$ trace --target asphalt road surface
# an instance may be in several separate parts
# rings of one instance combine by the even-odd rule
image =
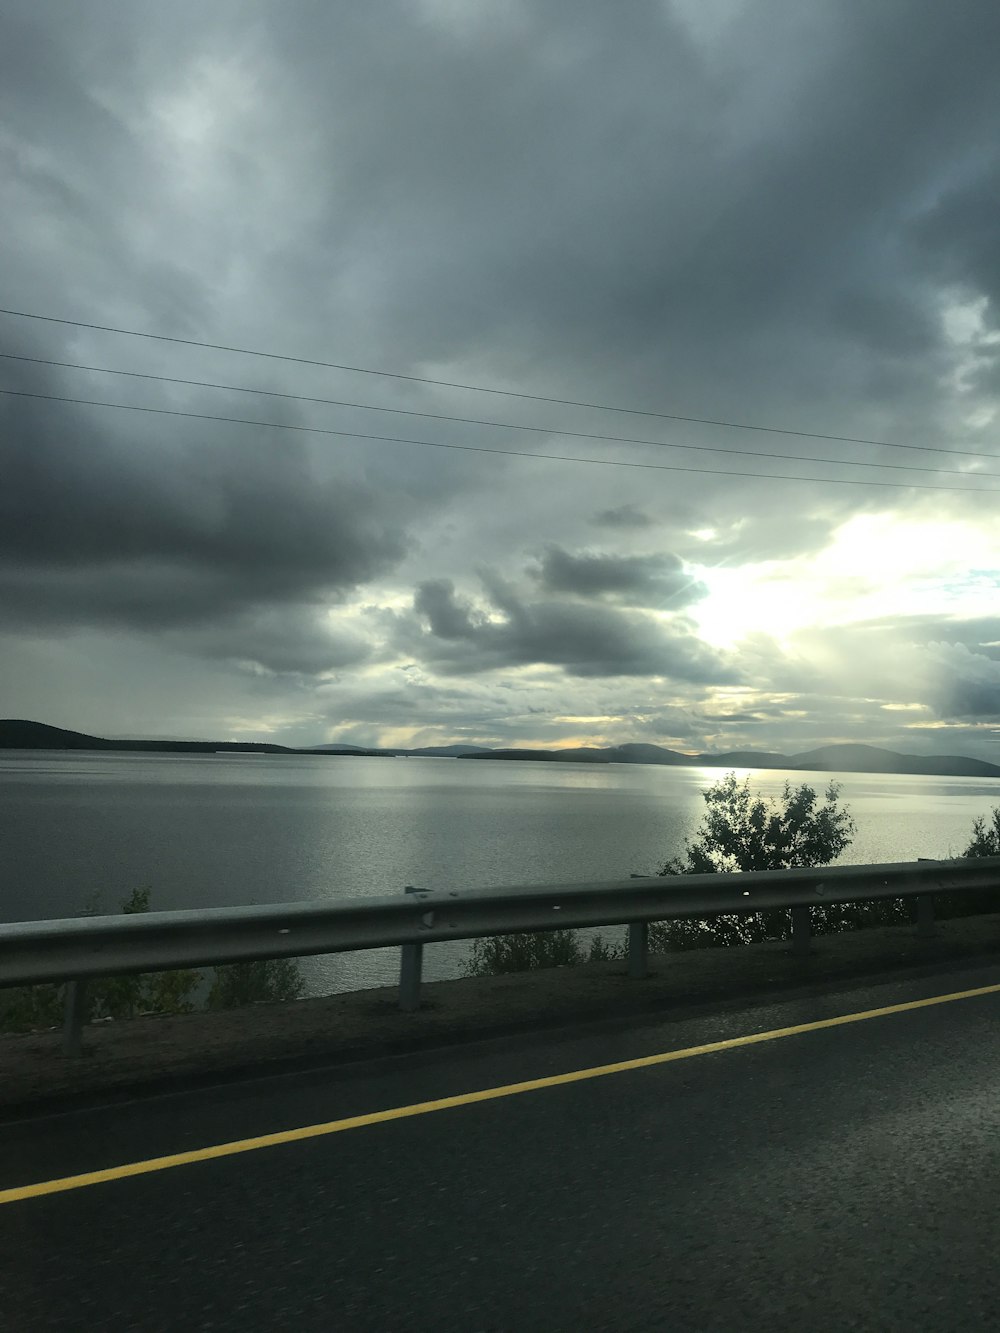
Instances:
[[[604,1026],[80,1109],[0,1125],[0,1327],[19,1333],[41,1330],[531,1330],[996,1330],[1000,1320],[1000,965],[684,1016],[639,1027]],[[985,987],[990,991],[837,1023],[829,1020]],[[226,1156],[204,1152],[229,1143]]]

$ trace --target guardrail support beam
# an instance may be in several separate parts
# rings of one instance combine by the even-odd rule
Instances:
[[[423,944],[403,944],[401,950],[399,997],[399,1009],[404,1012],[414,1012],[420,1008],[420,993],[422,974]],[[406,886],[403,893],[410,894],[420,891],[415,886]]]
[[[936,934],[934,919],[934,900],[932,894],[921,894],[916,897],[916,910],[917,932],[918,937],[925,939],[935,938]]]
[[[66,983],[64,1007],[64,1036],[63,1047],[64,1055],[71,1058],[81,1057],[82,1051],[82,1032],[86,1011],[86,980],[71,980]]]
[[[429,943],[552,929],[557,921],[567,929],[585,929],[648,920],[669,920],[773,912],[858,901],[925,898],[915,925],[931,929],[931,898],[939,894],[978,891],[995,895],[1000,877],[1000,857],[953,858],[928,865],[906,862],[861,866],[805,867],[731,875],[726,873],[574,884],[509,886],[492,889],[418,893],[416,898],[378,896],[321,903],[314,902],[0,923],[0,987],[78,982],[68,993],[68,1049],[79,1042],[72,1032],[84,1022],[82,983],[87,978],[205,967],[263,957],[312,955],[410,946],[403,955],[401,999],[405,1008],[418,1006],[422,947]],[[799,912],[792,920],[792,944],[806,946],[809,921]],[[637,933],[633,954],[640,955]]]
[[[796,956],[806,956],[810,951],[810,939],[811,931],[810,910],[808,906],[796,906],[791,908],[792,950]]]
[[[647,958],[648,954],[648,923],[643,921],[630,923],[628,930],[628,977],[634,979],[645,978],[648,974]]]

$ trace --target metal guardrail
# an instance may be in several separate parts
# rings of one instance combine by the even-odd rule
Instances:
[[[933,893],[1000,889],[1000,857],[671,877],[635,877],[619,881],[436,892],[412,887],[398,897],[76,918],[0,925],[0,987],[67,980],[67,1047],[78,1050],[83,983],[97,977],[402,945],[401,1004],[407,1010],[418,1008],[422,946],[428,943],[518,932],[629,924],[629,976],[645,976],[646,930],[648,922],[787,909],[792,913],[792,947],[796,951],[808,950],[811,907],[887,898],[914,897],[918,900],[918,933],[933,933]]]

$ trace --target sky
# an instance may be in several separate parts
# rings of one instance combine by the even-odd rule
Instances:
[[[574,745],[650,741],[686,751],[807,748],[850,741],[1000,760],[1000,9],[993,0],[634,0],[238,1],[7,1],[0,24],[0,268],[0,408],[0,713],[103,735],[370,745]]]

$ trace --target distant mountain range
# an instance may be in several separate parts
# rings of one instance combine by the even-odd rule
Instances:
[[[0,720],[0,749],[24,749],[207,754],[220,753],[306,754],[363,757],[452,757],[462,759],[587,763],[628,763],[744,769],[763,769],[1000,778],[1000,766],[964,756],[916,756],[861,744],[838,744],[794,754],[748,750],[711,754],[687,754],[649,743],[630,743],[609,747],[570,747],[559,749],[498,749],[462,744],[405,749],[369,749],[347,745],[330,744],[296,749],[269,743],[106,739],[26,720]]]
[[[458,744],[407,749],[378,750],[348,745],[326,744],[313,747],[301,752],[306,753],[321,753],[371,755],[386,755],[412,757],[476,757],[477,755],[495,753],[486,747]]]
[[[795,754],[750,750],[713,753],[689,754],[646,743],[631,743],[605,748],[578,747],[555,750],[533,749],[488,750],[459,756],[465,758],[608,763],[631,763],[685,766],[867,773],[948,776],[1000,777],[1000,766],[965,756],[915,756],[862,744],[835,744]]]
[[[224,753],[307,754],[371,757],[475,757],[481,752],[488,753],[483,747],[462,744],[411,749],[372,749],[350,745],[328,744],[304,748],[294,748],[271,743],[215,741],[187,741],[152,739],[107,739],[28,720],[0,719],[0,749],[24,749],[205,754]]]

